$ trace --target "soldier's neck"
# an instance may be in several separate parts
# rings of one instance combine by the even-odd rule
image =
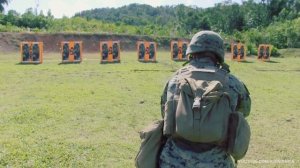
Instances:
[[[197,68],[201,68],[209,66],[216,66],[216,63],[211,59],[207,57],[202,58],[192,59],[189,64]]]

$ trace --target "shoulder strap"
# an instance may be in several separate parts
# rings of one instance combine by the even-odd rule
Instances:
[[[184,79],[186,82],[190,87],[191,91],[195,98],[196,97],[201,97],[203,95],[204,91],[204,90],[198,87],[195,80],[191,78],[186,78]]]

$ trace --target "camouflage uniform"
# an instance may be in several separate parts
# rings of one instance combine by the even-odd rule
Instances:
[[[167,141],[165,145],[163,146],[159,161],[159,167],[164,168],[174,167],[179,168],[209,168],[213,167],[218,168],[230,168],[235,166],[229,154],[222,147],[216,146],[208,150],[201,152],[197,152],[181,148],[182,147],[177,146],[174,140],[170,137]],[[231,106],[232,110],[238,111],[243,113],[245,117],[249,115],[250,111],[251,102],[248,91],[245,85],[235,77],[229,73],[229,93],[231,98]],[[162,115],[164,118],[165,103],[172,98],[176,91],[176,86],[178,83],[178,77],[182,71],[186,71],[190,68],[196,67],[197,68],[218,68],[214,62],[209,58],[205,57],[204,58],[192,59],[188,66],[182,68],[178,71],[175,74],[168,82],[166,85],[162,95],[161,105]],[[229,72],[230,69],[222,68],[222,70]],[[220,58],[219,62],[223,63],[224,58]]]

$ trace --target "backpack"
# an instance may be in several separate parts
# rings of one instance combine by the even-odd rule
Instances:
[[[228,76],[226,72],[215,69],[195,69],[188,71],[188,73],[181,74],[178,91],[178,104],[176,109],[175,124],[175,137],[177,136],[192,142],[220,144],[226,140],[228,125],[228,121],[229,115],[232,111],[230,104],[230,97],[227,91],[229,87],[228,84]]]
[[[228,153],[232,155],[237,160],[242,158],[246,153],[248,148],[250,136],[250,128],[247,122],[242,115],[234,115],[239,113],[235,112],[231,107],[231,99],[229,93],[229,73],[216,67],[201,69],[189,66],[178,73],[178,82],[175,92],[166,103],[164,119],[164,127],[163,131],[165,135],[170,136],[176,139],[181,139],[186,140],[192,143],[213,144],[221,146],[226,148]]]

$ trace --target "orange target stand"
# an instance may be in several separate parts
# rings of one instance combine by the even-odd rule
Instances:
[[[21,42],[20,44],[21,60],[21,64],[42,64],[43,62],[43,42],[33,42],[27,41],[25,42]]]
[[[143,62],[156,62],[156,52],[157,54],[156,50],[157,46],[156,48],[156,43],[154,42],[138,41],[137,43],[138,61]]]
[[[258,60],[266,61],[270,61],[271,52],[272,50],[272,45],[266,44],[260,44],[258,48]]]
[[[231,56],[232,54],[231,59],[233,60],[241,62],[241,61],[245,61],[246,59],[245,60],[246,55],[247,51],[246,53],[246,48],[244,44],[240,43],[232,43],[231,46]]]
[[[171,41],[171,59],[175,61],[187,61],[188,59],[187,54],[186,56],[186,51],[188,46],[188,42],[184,41]]]
[[[120,63],[120,42],[118,41],[102,41],[104,42],[100,42],[100,47],[101,59],[101,63]]]
[[[62,40],[61,45],[62,63],[81,63],[82,61],[82,42],[80,41],[63,41]]]

